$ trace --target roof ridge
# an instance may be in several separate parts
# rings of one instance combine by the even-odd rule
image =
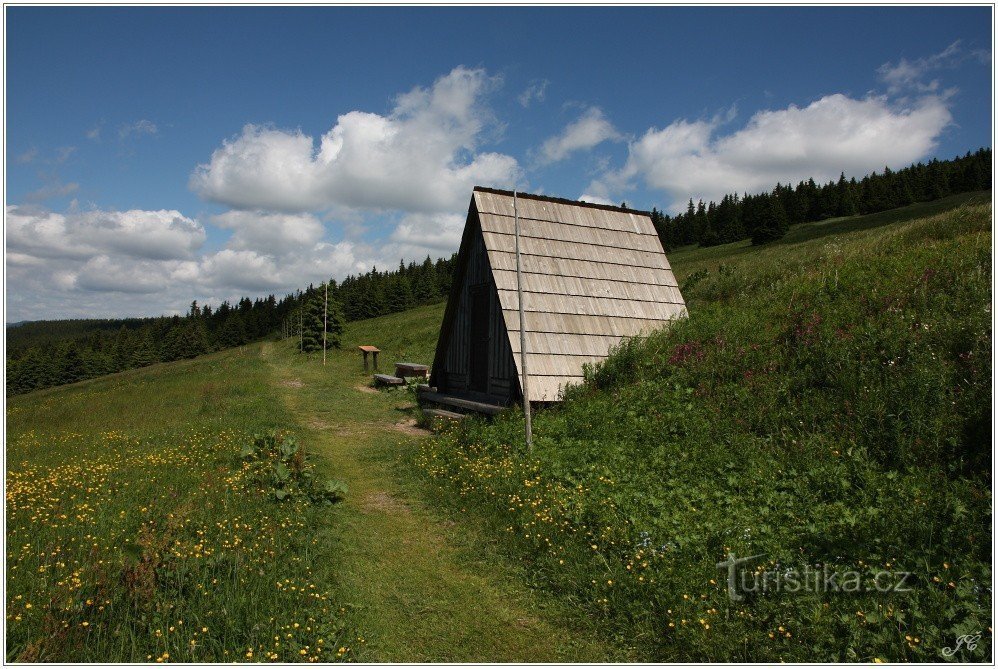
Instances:
[[[529,199],[573,206],[578,206],[618,212],[636,214],[650,217],[652,212],[610,205],[594,203],[542,195],[521,192],[517,191],[515,195],[519,198]],[[490,187],[480,186],[475,186],[473,192],[482,192],[508,196],[512,197],[515,192]]]

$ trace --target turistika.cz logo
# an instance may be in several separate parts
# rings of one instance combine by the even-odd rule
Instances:
[[[747,567],[766,556],[762,554],[738,558],[734,553],[729,553],[727,559],[716,564],[717,569],[727,571],[727,592],[731,601],[742,602],[747,594],[770,594],[806,592],[837,592],[848,593],[871,592],[906,592],[911,590],[908,584],[911,574],[903,571],[881,570],[866,573],[852,570],[837,571],[827,564],[818,568],[807,566],[801,569],[790,568],[753,569]]]

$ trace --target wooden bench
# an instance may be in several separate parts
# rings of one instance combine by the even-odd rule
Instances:
[[[404,362],[397,362],[395,365],[395,374],[399,377],[417,377],[425,379],[428,378],[429,367],[426,365]]]
[[[374,374],[374,382],[376,386],[396,386],[405,385],[405,379],[386,374]]]
[[[418,400],[425,412],[428,405],[444,406],[464,411],[469,411],[489,415],[496,415],[507,408],[499,405],[489,404],[443,394],[429,390],[424,390],[418,393]]]
[[[466,419],[466,414],[454,412],[441,409],[424,409],[423,412],[426,416],[433,418],[437,418],[456,421]]]

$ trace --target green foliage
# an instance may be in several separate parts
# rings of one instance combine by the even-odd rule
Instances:
[[[514,412],[490,422],[471,421],[422,445],[414,463],[434,482],[441,498],[504,536],[515,555],[527,563],[536,582],[599,618],[617,637],[637,646],[647,659],[674,661],[940,661],[961,634],[983,634],[975,650],[962,649],[958,660],[987,661],[992,657],[991,610],[991,208],[977,204],[931,218],[797,243],[752,248],[741,244],[672,257],[692,315],[644,340],[626,341],[558,406],[534,415],[534,452],[525,454],[522,417]],[[869,588],[878,572],[909,573],[903,592],[809,590],[750,594],[741,602],[728,600],[724,572],[715,567],[731,553],[741,557],[762,554],[758,567],[772,573],[819,568],[853,572]]]
[[[293,435],[275,432],[265,435],[256,435],[251,444],[244,445],[239,456],[244,463],[243,469],[249,472],[251,479],[262,489],[272,491],[275,499],[281,501],[292,498],[302,498],[314,503],[330,504],[343,500],[347,492],[347,485],[340,481],[318,479],[314,465]]]
[[[302,298],[302,308],[300,350],[305,353],[321,351],[325,342],[326,348],[339,348],[341,344],[341,338],[343,330],[343,318],[341,306],[333,297],[326,298],[326,293],[323,286],[316,288],[310,286]],[[323,332],[324,325],[326,328],[324,341]]]
[[[751,234],[752,243],[756,245],[763,244],[780,239],[786,235],[789,229],[789,219],[783,204],[776,193],[764,201],[758,221]]]

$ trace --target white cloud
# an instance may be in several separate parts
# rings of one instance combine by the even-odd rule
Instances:
[[[412,260],[419,260],[428,255],[441,256],[456,252],[460,244],[466,217],[460,214],[410,214],[403,217],[390,236],[390,240],[396,243],[397,247],[392,249],[394,255]]]
[[[105,252],[129,257],[151,259],[169,259],[188,258],[203,244],[206,234],[201,224],[173,210],[146,211],[132,210],[122,212],[93,210],[89,211],[73,211],[63,214],[28,207],[8,206],[6,210],[7,250],[40,258],[61,259],[88,258]]]
[[[953,68],[966,60],[975,58],[979,60],[988,55],[980,51],[968,52],[964,51],[961,45],[961,41],[957,40],[939,53],[909,61],[903,57],[896,63],[888,62],[880,66],[877,71],[880,78],[887,86],[889,93],[894,94],[911,90],[924,93],[939,90],[939,80],[926,80],[928,75],[939,70]]]
[[[114,257],[106,255],[97,255],[87,260],[75,273],[68,273],[67,278],[72,277],[72,286],[79,289],[98,292],[152,294],[163,290],[173,262],[166,263],[142,259]]]
[[[578,198],[579,201],[581,201],[593,204],[614,205],[615,203],[604,197],[602,197],[588,193],[582,193]]]
[[[339,116],[334,127],[317,140],[301,132],[247,124],[240,135],[226,142],[213,153],[209,162],[198,166],[190,178],[191,188],[205,199],[238,208],[292,212],[318,211],[339,207],[368,210],[398,210],[424,213],[453,211],[462,207],[473,184],[511,185],[519,169],[515,158],[495,152],[478,152],[486,132],[495,123],[482,98],[499,83],[482,70],[459,67],[437,80],[429,89],[418,87],[398,97],[393,110],[387,116],[355,110]]]
[[[542,102],[545,100],[546,90],[550,82],[545,79],[532,81],[528,87],[517,97],[518,101],[522,107],[527,108],[534,102]]]
[[[175,211],[68,211],[61,214],[32,206],[7,206],[6,211],[7,236],[8,316],[11,320],[92,316],[152,315],[185,311],[192,299],[218,301],[273,292],[282,295],[312,283],[366,270],[374,258],[381,259],[374,248],[345,241],[330,243],[321,240],[325,230],[321,222],[310,214],[283,214],[248,212],[228,212],[212,219],[214,223],[233,232],[224,248],[199,254],[207,235],[200,223]],[[395,244],[384,245],[394,253]]]
[[[610,122],[606,119],[602,111],[596,107],[590,107],[577,120],[571,123],[558,135],[549,138],[541,145],[539,159],[542,164],[556,162],[564,159],[574,152],[590,149],[605,141],[619,139],[620,135]]]
[[[236,250],[265,250],[275,255],[282,255],[297,249],[311,248],[321,239],[325,231],[321,222],[313,214],[289,214],[281,213],[232,210],[212,218],[212,222],[219,227],[235,231],[227,246]]]
[[[121,125],[118,133],[120,139],[124,140],[130,137],[140,137],[144,135],[153,135],[158,133],[158,126],[153,122],[146,119],[142,119],[133,123]],[[99,136],[99,129],[96,137],[90,137],[90,132],[87,136],[93,139]]]
[[[677,206],[690,197],[716,200],[730,192],[758,192],[772,188],[777,182],[792,183],[812,177],[821,182],[837,177],[841,171],[858,176],[887,166],[905,166],[927,155],[935,146],[941,131],[953,121],[945,96],[928,95],[904,107],[877,95],[857,100],[838,93],[824,97],[804,107],[791,106],[781,110],[756,112],[743,128],[722,136],[718,131],[724,120],[696,121],[677,120],[661,130],[652,128],[630,145],[628,159],[622,169],[608,172],[591,184],[588,191],[603,198],[630,189],[637,179],[672,196]]]
[[[100,141],[101,137],[101,127],[98,125],[88,130],[85,134],[86,138],[92,141]]]
[[[40,188],[25,195],[25,200],[31,202],[39,202],[55,198],[68,196],[75,192],[79,189],[79,184],[75,182],[64,183],[56,178]]]

